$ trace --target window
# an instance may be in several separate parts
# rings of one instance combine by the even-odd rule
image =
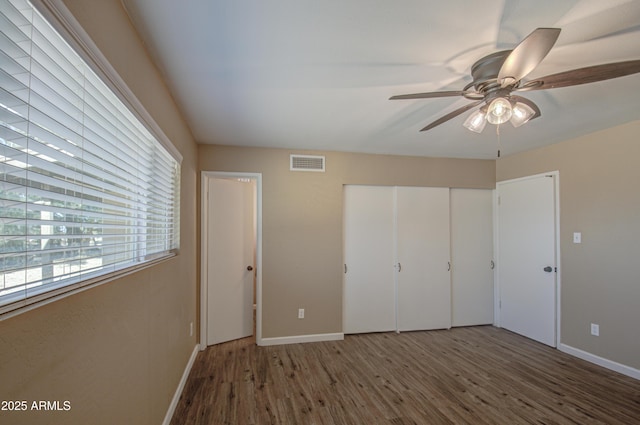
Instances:
[[[173,253],[179,247],[179,211],[180,163],[147,128],[32,6],[27,0],[0,0],[0,313],[11,311],[103,280],[130,268]]]

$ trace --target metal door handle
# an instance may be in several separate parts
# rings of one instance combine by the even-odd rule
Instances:
[[[548,266],[543,269],[544,271],[549,273],[553,271],[553,268],[550,266]]]
[[[490,267],[492,271],[495,267],[495,264],[493,260],[491,260]]]
[[[253,269],[253,268],[250,264],[248,267],[247,265],[247,270],[250,271],[254,270]]]
[[[398,271],[399,272],[401,272],[401,264],[399,261],[397,265]]]
[[[448,264],[447,271],[450,271],[451,269],[451,262],[446,263]]]

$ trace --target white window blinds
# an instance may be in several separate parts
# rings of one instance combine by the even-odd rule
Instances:
[[[0,0],[0,312],[18,308],[45,296],[77,287],[88,281],[171,253],[179,244],[179,187],[180,165],[80,57],[26,0]]]

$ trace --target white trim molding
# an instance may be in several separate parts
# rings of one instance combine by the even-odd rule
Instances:
[[[574,347],[564,344],[560,344],[558,348],[561,351],[571,355],[595,364],[630,377],[635,379],[640,380],[640,370],[596,355]]]
[[[282,345],[288,344],[303,343],[318,342],[329,341],[344,340],[344,333],[327,333],[325,334],[318,334],[304,335],[280,337],[266,338],[262,338],[261,342],[257,345],[263,346]]]
[[[169,425],[175,412],[177,406],[187,381],[189,375],[194,363],[198,353],[200,350],[200,345],[196,344],[188,361],[180,381],[176,390],[173,397],[163,421],[163,425]]]

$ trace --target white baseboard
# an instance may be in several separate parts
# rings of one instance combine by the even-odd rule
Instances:
[[[325,334],[302,335],[296,336],[278,337],[270,338],[262,338],[259,345],[264,346],[278,345],[300,343],[302,343],[342,340],[344,339],[344,333],[329,333]]]
[[[574,356],[598,365],[625,375],[636,379],[640,380],[640,370],[593,354],[561,343],[558,348],[561,351]]]
[[[200,348],[200,344],[196,344],[186,366],[182,376],[168,409],[163,422],[163,425],[169,425],[171,421],[183,390],[185,386],[187,380]]]

